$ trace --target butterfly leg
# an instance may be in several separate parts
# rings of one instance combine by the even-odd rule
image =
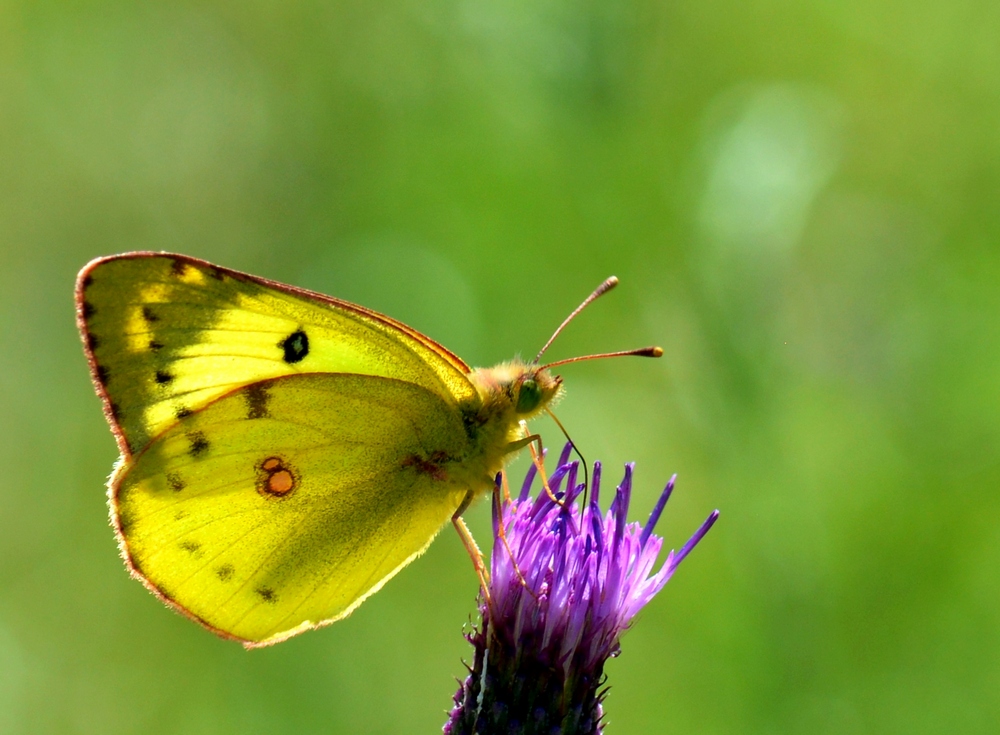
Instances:
[[[563,507],[564,503],[560,500],[556,498],[549,485],[544,465],[544,454],[545,452],[540,434],[529,434],[526,422],[521,421],[521,427],[526,436],[517,442],[518,448],[528,445],[532,455],[532,460],[538,471],[544,489],[549,498],[558,505]]]
[[[491,604],[488,581],[488,571],[483,559],[482,553],[464,520],[461,515],[468,507],[474,495],[468,494],[452,517],[452,522],[472,561],[488,606]]]
[[[497,536],[501,541],[510,560],[516,576],[519,582],[522,586],[536,601],[538,597],[527,583],[519,567],[507,540],[505,527],[503,523],[498,523],[497,530]],[[502,518],[502,502],[511,502],[507,482],[506,474],[502,473],[503,490],[506,500],[502,498],[499,486],[495,485],[493,493],[494,515],[497,518]]]

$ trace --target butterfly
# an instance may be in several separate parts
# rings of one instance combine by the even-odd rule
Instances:
[[[490,491],[506,459],[535,439],[523,423],[547,410],[562,393],[562,381],[550,368],[576,360],[627,354],[660,356],[659,347],[538,364],[539,358],[562,328],[585,306],[618,282],[610,277],[560,327],[532,363],[514,360],[486,369],[472,369],[456,355],[413,328],[361,306],[175,254],[138,252],[95,259],[80,271],[76,288],[77,319],[94,383],[121,454],[107,485],[111,520],[128,571],[165,603],[217,634],[256,648],[343,618],[426,549],[441,527],[451,519],[475,559],[479,552],[460,515],[473,500]]]

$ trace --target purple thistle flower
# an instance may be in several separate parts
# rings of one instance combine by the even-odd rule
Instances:
[[[557,502],[543,490],[535,499],[528,495],[538,470],[532,464],[518,497],[505,504],[495,492],[493,514],[494,541],[488,599],[480,598],[481,627],[468,637],[475,649],[474,665],[455,696],[455,706],[443,731],[448,735],[544,734],[600,735],[605,661],[619,653],[619,640],[641,608],[663,588],[681,562],[714,524],[719,512],[714,511],[679,552],[671,551],[660,569],[653,572],[663,542],[653,531],[675,484],[676,474],[667,484],[645,526],[626,522],[631,493],[634,464],[630,463],[606,514],[599,509],[601,465],[595,462],[591,495],[582,511],[578,502],[586,486],[577,483],[579,463],[568,461],[570,448],[567,444],[548,483]]]

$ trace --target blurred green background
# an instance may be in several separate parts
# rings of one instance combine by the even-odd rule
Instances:
[[[413,324],[478,366],[535,351],[579,299],[612,272],[623,284],[570,328],[550,352],[553,358],[658,342],[667,352],[662,361],[620,360],[568,366],[560,417],[592,460],[639,462],[633,517],[642,519],[671,472],[681,480],[660,530],[676,548],[715,506],[722,520],[625,638],[622,656],[609,664],[608,733],[995,733],[1000,731],[1000,24],[1000,4],[971,0],[629,2],[493,0],[199,3],[0,2],[0,440],[8,470],[0,487],[0,733],[418,733],[439,731],[469,648],[460,633],[474,611],[475,577],[454,532],[444,532],[429,552],[343,623],[249,654],[168,611],[125,574],[107,523],[103,484],[117,453],[89,381],[73,318],[74,273],[94,256],[130,250],[171,250],[357,301]],[[480,539],[489,537],[484,503],[468,516]],[[553,425],[539,422],[550,446],[561,443]]]

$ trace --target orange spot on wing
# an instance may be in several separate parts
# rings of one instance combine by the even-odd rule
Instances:
[[[271,456],[260,462],[258,468],[257,490],[263,495],[270,497],[284,498],[297,488],[299,483],[297,474],[281,457]]]
[[[289,471],[282,469],[269,476],[268,491],[274,494],[278,494],[283,495],[292,490],[294,486],[294,479],[292,475]]]

